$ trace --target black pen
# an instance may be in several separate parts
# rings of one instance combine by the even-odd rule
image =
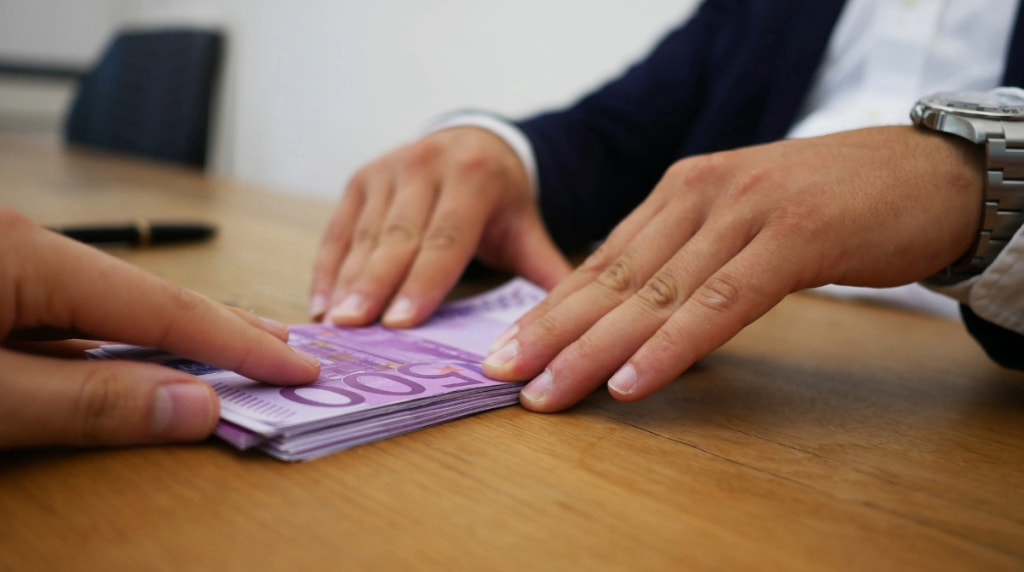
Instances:
[[[49,227],[53,230],[81,242],[92,244],[126,244],[139,247],[204,240],[213,236],[217,230],[214,226],[198,222],[151,222],[144,219],[134,223],[123,224],[53,227]]]

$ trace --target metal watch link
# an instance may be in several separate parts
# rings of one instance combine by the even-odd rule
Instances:
[[[985,145],[986,171],[980,228],[977,238],[969,253],[927,281],[937,285],[952,284],[979,274],[992,263],[1024,222],[1024,91],[1016,89],[998,88],[985,93],[942,93],[924,97],[917,102],[910,113],[913,123],[918,126],[958,136],[980,145]]]

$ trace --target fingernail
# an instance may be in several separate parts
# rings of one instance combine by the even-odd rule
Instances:
[[[392,323],[408,322],[413,317],[414,309],[413,302],[408,298],[403,296],[395,299],[388,309],[382,319],[383,322]]]
[[[514,324],[504,331],[492,344],[489,349],[489,352],[494,353],[495,351],[503,346],[513,337],[519,332],[519,324]]]
[[[176,440],[198,439],[207,436],[213,424],[213,407],[209,390],[204,386],[197,383],[174,383],[160,386],[156,391],[151,427],[153,435],[161,439]]]
[[[318,359],[314,356],[304,351],[292,346],[289,346],[304,362],[311,366],[315,367],[319,367],[320,363]]]
[[[549,369],[545,369],[544,371],[524,387],[521,392],[521,397],[534,406],[541,405],[546,399],[551,389],[553,381],[553,375]]]
[[[609,388],[620,395],[629,395],[635,390],[637,383],[637,372],[632,364],[628,363],[623,366],[609,379],[608,384]]]
[[[310,304],[309,311],[310,316],[314,319],[316,319],[326,312],[327,308],[327,297],[321,294],[317,294],[312,297]]]
[[[348,295],[345,299],[332,310],[330,316],[330,321],[344,321],[354,318],[361,318],[366,305],[365,299],[359,293],[354,293]]]
[[[499,368],[504,366],[517,357],[519,350],[519,344],[517,340],[512,339],[503,346],[498,351],[491,354],[484,360],[483,365],[491,367]]]

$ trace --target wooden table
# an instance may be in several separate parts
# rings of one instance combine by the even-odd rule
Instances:
[[[299,464],[285,464],[259,453],[239,453],[215,440],[196,445],[94,450],[37,450],[0,453],[0,570],[363,570],[567,570],[743,570],[1024,570],[1024,376],[993,365],[957,323],[895,310],[795,294],[664,390],[640,404],[619,404],[600,391],[569,412],[545,416],[510,407]],[[148,217],[201,217],[220,225],[219,237],[207,244],[114,253],[144,268],[221,300],[285,322],[304,322],[312,258],[331,205],[265,193],[246,185],[136,161],[29,146],[0,138],[0,200],[45,224]]]

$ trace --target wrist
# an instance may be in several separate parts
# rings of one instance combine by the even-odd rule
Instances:
[[[984,191],[980,202],[979,229],[966,256],[930,279],[931,283],[948,284],[967,279],[983,272],[997,257],[1017,230],[1024,224],[1024,98],[1019,90],[998,89],[985,93],[939,94],[923,98],[911,110],[911,119],[916,126],[952,136],[979,149],[984,159],[982,186]]]
[[[538,186],[536,160],[532,145],[524,133],[510,122],[499,116],[483,111],[466,110],[451,113],[440,117],[428,124],[424,130],[424,135],[456,127],[476,127],[489,131],[503,141],[517,156],[526,174],[531,194],[538,196]]]
[[[946,267],[928,280],[937,280],[946,276],[965,271],[970,265],[979,246],[985,212],[985,183],[987,175],[985,152],[983,147],[947,133],[928,133],[948,148],[950,154],[942,156],[948,158],[948,179],[950,186],[958,186],[970,190],[967,194],[969,199],[963,209],[962,225],[956,225],[951,230],[959,247],[955,251],[955,258],[951,259]]]

